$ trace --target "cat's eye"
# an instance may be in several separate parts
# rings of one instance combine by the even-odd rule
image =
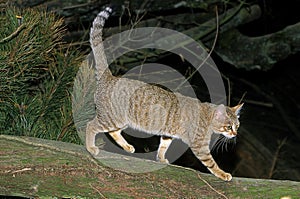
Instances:
[[[228,125],[229,126],[225,126],[224,129],[227,131],[231,131],[232,130],[232,126]]]

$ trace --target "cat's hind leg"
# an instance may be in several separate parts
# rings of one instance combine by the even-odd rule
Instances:
[[[97,134],[101,132],[105,132],[105,130],[101,128],[97,120],[97,118],[94,118],[94,119],[87,123],[86,132],[86,147],[89,152],[93,155],[97,155],[99,153],[99,149],[96,145],[95,147],[95,138]]]
[[[163,163],[167,163],[168,165],[169,161],[165,158],[165,155],[172,141],[172,139],[173,138],[169,137],[162,136],[160,140],[160,143],[157,154],[157,160]]]
[[[109,132],[109,135],[115,140],[118,145],[122,147],[122,148],[128,152],[133,153],[135,152],[135,148],[126,141],[121,134],[121,130],[115,130],[117,131],[113,131]]]

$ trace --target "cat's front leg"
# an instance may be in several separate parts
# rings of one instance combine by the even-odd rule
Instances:
[[[159,149],[158,147],[157,155],[157,159],[159,162],[169,164],[169,161],[167,160],[165,156],[166,152],[168,149],[172,141],[172,139],[173,138],[169,137],[162,136],[160,140]]]
[[[207,145],[207,149],[203,150],[194,148],[191,148],[194,153],[199,160],[207,167],[209,171],[217,177],[225,181],[231,181],[232,179],[232,178],[231,174],[225,172],[219,168],[219,167],[213,158],[209,150]]]
[[[200,159],[203,164],[207,167],[209,171],[217,177],[225,181],[231,181],[232,177],[231,174],[225,172],[219,168],[219,167],[210,154],[208,155],[205,156],[207,157],[203,157],[202,160]]]
[[[99,154],[100,149],[96,146],[95,145],[95,138],[99,131],[100,130],[97,124],[96,118],[91,121],[87,123],[86,132],[86,148],[92,155],[96,155]]]
[[[225,181],[231,181],[232,179],[232,175],[229,173],[227,173],[220,169],[216,170],[213,170],[209,169],[211,173],[212,173],[217,177]]]

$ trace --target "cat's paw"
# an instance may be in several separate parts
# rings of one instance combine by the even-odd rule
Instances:
[[[167,164],[169,164],[169,161],[166,159],[159,159],[159,162]]]
[[[131,145],[129,144],[127,144],[123,146],[123,149],[130,153],[134,153],[135,152],[135,148]]]
[[[90,147],[87,147],[87,150],[93,155],[98,155],[100,151],[98,147],[94,146]]]
[[[158,156],[157,155],[156,160],[161,163],[169,164],[169,161],[165,158],[161,158]]]
[[[225,173],[225,172],[219,176],[222,180],[227,181],[231,181],[232,179],[232,175],[228,173]]]

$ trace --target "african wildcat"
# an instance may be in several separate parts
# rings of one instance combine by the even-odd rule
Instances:
[[[230,107],[208,103],[202,103],[197,99],[184,96],[178,93],[173,93],[156,86],[144,83],[140,81],[123,78],[114,77],[109,70],[102,41],[102,31],[105,21],[111,12],[111,8],[107,8],[98,14],[94,21],[90,33],[90,41],[92,50],[94,54],[96,72],[97,86],[95,95],[96,115],[94,119],[87,124],[86,133],[86,147],[89,152],[95,155],[99,154],[99,148],[95,146],[95,136],[100,132],[108,132],[113,139],[125,150],[134,154],[135,149],[122,137],[121,132],[125,128],[129,127],[152,134],[161,135],[161,139],[157,155],[157,159],[162,162],[168,162],[165,158],[165,154],[172,141],[172,137],[180,139],[188,145],[199,160],[216,176],[226,181],[230,181],[233,177],[228,173],[226,173],[219,168],[210,153],[209,146],[212,133],[222,134],[227,137],[231,138],[236,136],[239,125],[238,117],[242,104],[234,107]]]

